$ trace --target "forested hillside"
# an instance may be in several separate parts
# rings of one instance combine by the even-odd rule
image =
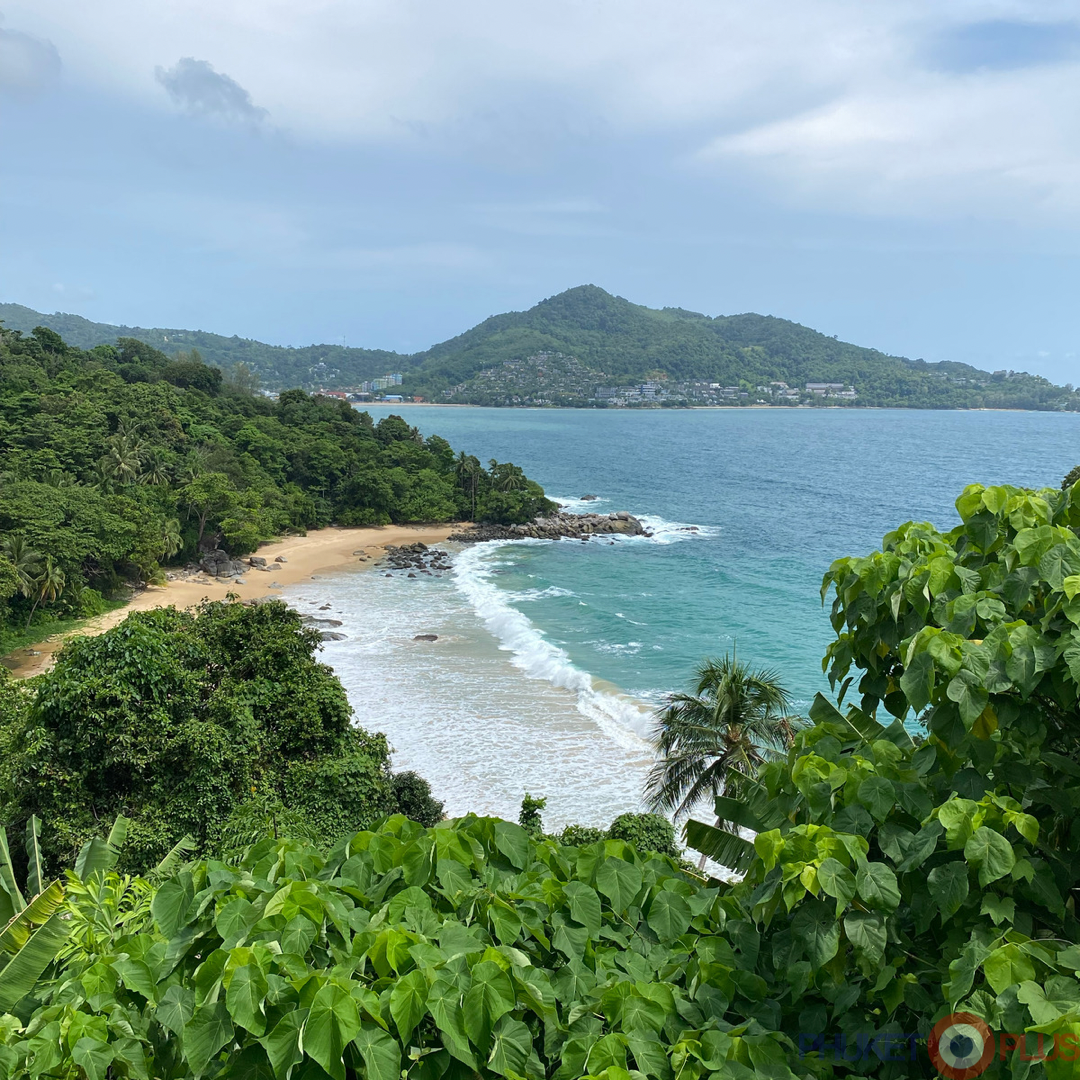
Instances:
[[[130,337],[85,351],[72,347],[51,329],[39,328],[28,337],[0,329],[0,628],[26,625],[43,610],[76,616],[95,614],[125,580],[155,580],[163,564],[190,559],[200,546],[220,545],[234,555],[248,553],[273,535],[336,523],[350,525],[461,520],[524,521],[552,506],[516,466],[492,462],[488,470],[435,435],[426,439],[397,416],[375,423],[346,403],[289,390],[273,402],[186,353],[173,358]]]
[[[802,391],[808,381],[853,386],[858,396],[846,404],[935,408],[1079,409],[1080,394],[1024,372],[986,372],[960,363],[910,360],[843,342],[787,320],[754,314],[712,317],[678,308],[649,309],[588,285],[570,289],[523,311],[495,315],[464,333],[414,355],[322,345],[293,349],[195,331],[127,328],[93,323],[73,315],[44,315],[16,305],[0,305],[0,318],[11,328],[27,331],[40,324],[58,330],[84,349],[125,336],[140,339],[171,355],[194,348],[227,371],[241,362],[269,389],[351,387],[393,370],[405,375],[403,391],[439,401],[454,387],[454,399],[496,404],[516,400],[512,387],[499,388],[501,366],[548,354],[570,357],[595,385],[625,386],[651,379],[672,385],[697,381],[751,389],[777,380]],[[591,399],[576,386],[555,386],[545,399],[557,404],[586,404]]]

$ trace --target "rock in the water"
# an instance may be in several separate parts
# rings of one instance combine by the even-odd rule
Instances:
[[[598,498],[598,496],[594,494],[585,494],[581,496],[579,501],[596,501]]]
[[[529,538],[548,539],[574,538],[578,539],[599,534],[645,535],[646,531],[640,520],[624,510],[610,515],[557,513],[547,518],[538,518],[526,525],[479,525],[448,537],[452,541],[470,543],[497,540],[509,540]]]
[[[415,635],[413,639],[415,641],[434,641],[438,640],[438,635],[427,633],[423,634]]]
[[[320,634],[321,640],[326,641],[332,641],[345,640],[347,635],[330,631],[321,631]]]

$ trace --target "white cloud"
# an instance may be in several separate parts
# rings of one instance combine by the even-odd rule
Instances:
[[[170,69],[171,89],[187,106],[253,118],[256,100],[298,138],[361,143],[385,142],[437,147],[515,168],[537,168],[560,141],[586,146],[599,133],[610,139],[660,139],[703,148],[693,159],[698,168],[761,177],[780,198],[809,207],[932,217],[945,212],[1080,221],[1080,143],[1077,128],[1080,63],[1064,55],[1048,62],[949,71],[939,63],[943,41],[961,41],[965,27],[996,20],[1051,24],[1076,18],[1075,0],[893,0],[883,4],[856,0],[761,0],[751,5],[702,0],[550,0],[542,6],[509,0],[325,0],[182,0],[166,5],[134,0],[14,0],[21,24],[59,41],[68,66],[85,79],[151,101],[154,67]],[[213,57],[217,72],[202,60],[173,68],[177,57]]]

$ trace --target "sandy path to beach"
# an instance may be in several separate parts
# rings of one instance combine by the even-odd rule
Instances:
[[[162,587],[151,586],[139,591],[127,605],[91,620],[79,629],[18,650],[3,659],[13,677],[24,678],[39,674],[51,667],[54,655],[71,636],[98,634],[118,624],[132,612],[172,605],[182,609],[206,600],[223,600],[231,592],[245,600],[280,594],[280,588],[308,580],[315,575],[349,565],[359,569],[372,566],[373,562],[360,562],[356,553],[361,551],[375,557],[389,546],[421,542],[429,544],[442,543],[452,533],[468,526],[459,523],[429,526],[394,526],[355,528],[331,527],[311,532],[306,536],[290,537],[262,545],[256,554],[265,558],[271,569],[267,572],[250,569],[243,575],[241,584],[236,578],[206,578],[172,581]],[[279,555],[287,562],[274,563]]]

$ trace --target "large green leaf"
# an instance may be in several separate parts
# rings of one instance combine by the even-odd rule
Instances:
[[[443,1045],[453,1057],[475,1071],[476,1061],[465,1028],[462,1004],[462,993],[458,985],[449,975],[444,973],[434,981],[429,991],[427,1005],[440,1034]]]
[[[745,872],[757,856],[753,842],[734,832],[692,819],[685,824],[685,840],[689,847],[717,863],[739,872]]]
[[[277,1080],[288,1080],[295,1066],[303,1060],[303,1052],[300,1046],[301,1033],[308,1014],[308,1009],[295,1009],[286,1013],[271,1031],[259,1040],[265,1051],[270,1062]]]
[[[463,1007],[464,1028],[470,1040],[476,1046],[486,1050],[495,1022],[515,1007],[516,998],[510,978],[498,965],[491,961],[483,961],[472,968],[472,983],[464,998]]]
[[[565,885],[564,892],[569,904],[571,917],[587,929],[590,935],[595,935],[599,932],[602,922],[601,902],[595,890],[582,882],[572,881]]]
[[[648,925],[654,931],[661,942],[668,943],[672,942],[686,932],[690,925],[692,914],[689,906],[684,898],[673,892],[661,891],[655,895],[649,907],[647,918]]]
[[[35,896],[34,900],[5,926],[0,934],[0,953],[15,953],[27,943],[35,927],[42,925],[61,909],[65,901],[65,893],[63,885],[58,881],[53,881],[45,891]]]
[[[613,856],[600,861],[596,869],[596,879],[597,889],[608,898],[614,911],[621,914],[627,910],[641,888],[643,879],[641,871],[638,867],[620,858]]]
[[[359,1034],[361,1027],[358,1006],[350,991],[335,980],[330,980],[321,987],[313,999],[303,1038],[304,1051],[336,1080],[345,1080],[345,1071],[343,1057],[345,1046]]]
[[[1016,857],[1011,845],[1001,834],[985,826],[980,826],[967,841],[964,848],[964,857],[970,865],[978,870],[979,884],[984,887],[1010,873],[1016,863]]]
[[[5,829],[0,824],[0,922],[5,923],[26,906],[26,902],[16,881]]]
[[[259,1037],[264,1033],[266,1024],[264,1005],[268,990],[268,983],[265,975],[257,964],[249,963],[236,968],[232,973],[226,993],[226,1004],[230,1015],[235,1023]]]
[[[55,957],[69,935],[69,923],[63,916],[63,912],[56,912],[43,925],[37,928],[15,956],[0,969],[0,1013],[13,1011],[17,1003],[33,990],[37,981]]]
[[[942,925],[948,921],[960,908],[969,895],[969,882],[967,863],[954,861],[936,867],[931,870],[927,878],[927,884],[930,895],[937,906]]]
[[[498,1075],[509,1077],[520,1077],[524,1075],[532,1048],[532,1036],[526,1024],[506,1014],[500,1019],[493,1032],[492,1039],[492,1047],[487,1066]]]
[[[200,1076],[206,1072],[210,1063],[233,1038],[234,1029],[224,1001],[218,1000],[212,1005],[205,1005],[196,1009],[190,1021],[185,1025],[183,1040],[184,1055],[195,1076]]]
[[[890,913],[898,907],[901,895],[894,872],[883,863],[866,862],[859,866],[856,876],[857,890],[858,895],[872,909]]]
[[[354,1044],[359,1050],[363,1059],[365,1080],[400,1080],[401,1072],[401,1051],[398,1042],[379,1027],[365,1023],[353,1040]]]
[[[26,881],[27,891],[31,897],[39,895],[44,889],[43,861],[40,846],[40,821],[36,815],[31,815],[27,822],[25,841],[27,860],[27,877]]]
[[[840,926],[829,907],[821,902],[810,900],[802,904],[796,912],[791,923],[792,932],[814,968],[821,968],[835,956],[839,946]]]
[[[878,972],[887,942],[887,937],[884,919],[881,915],[869,912],[851,911],[844,918],[843,922],[845,933],[860,958],[865,961],[867,970]]]
[[[856,879],[854,874],[836,859],[830,857],[822,861],[817,871],[817,880],[824,892],[837,901],[837,916],[841,913],[856,896]]]
[[[411,1034],[425,1014],[428,989],[428,984],[423,972],[418,968],[397,980],[390,994],[390,1012],[398,1031],[402,1044],[407,1045]]]

